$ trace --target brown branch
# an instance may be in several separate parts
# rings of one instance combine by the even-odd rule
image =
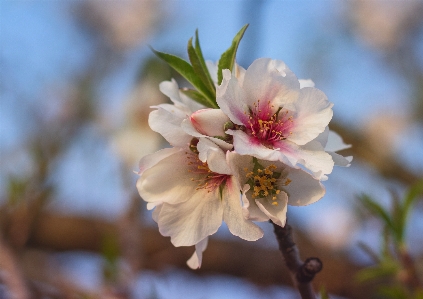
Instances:
[[[202,269],[190,273],[201,275],[212,273],[219,273],[241,277],[260,285],[284,284],[288,285],[292,283],[289,271],[280,272],[285,266],[280,256],[280,251],[268,249],[267,241],[262,239],[255,242],[248,242],[235,238],[223,240],[212,237],[204,254]],[[43,212],[34,226],[32,235],[28,243],[29,247],[57,251],[85,250],[101,252],[101,246],[104,236],[119,235],[119,226],[106,220],[79,216],[61,215],[50,212]],[[296,241],[305,256],[317,255],[325,263],[325,270],[314,279],[315,285],[324,285],[328,292],[353,299],[366,299],[370,297],[373,285],[357,286],[352,278],[361,268],[350,261],[347,256],[340,253],[335,254],[329,249],[310,242],[300,231],[296,231],[295,236]],[[169,239],[160,235],[156,227],[138,227],[137,229],[141,244],[140,258],[143,262],[142,267],[147,269],[158,270],[171,266],[187,269],[186,262],[193,252],[194,247],[182,247],[176,248],[171,244]]]
[[[287,224],[283,227],[280,226],[270,221],[273,225],[275,234],[279,245],[279,248],[283,255],[285,263],[290,271],[291,278],[295,286],[299,291],[302,299],[315,299],[316,297],[311,282],[316,274],[321,271],[323,265],[319,258],[309,258],[303,263],[300,258],[298,249],[293,239],[291,226]]]

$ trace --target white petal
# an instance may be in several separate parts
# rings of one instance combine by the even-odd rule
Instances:
[[[242,125],[248,123],[248,117],[246,113],[249,113],[249,109],[247,105],[244,101],[246,95],[244,91],[239,84],[237,78],[230,73],[230,71],[226,69],[222,71],[223,79],[221,85],[217,87],[216,92],[216,99],[217,103],[222,110],[235,124]]]
[[[189,143],[193,136],[188,135],[181,127],[183,119],[179,113],[172,113],[160,107],[159,109],[151,112],[149,116],[149,124],[152,130],[161,134],[171,145],[179,147],[186,147]],[[175,106],[175,111],[178,110]]]
[[[288,172],[287,178],[292,181],[286,186],[281,186],[288,195],[288,204],[295,206],[302,206],[311,204],[317,201],[323,197],[325,193],[325,188],[320,182],[320,181],[312,177],[311,175],[300,169],[289,169]]]
[[[195,245],[208,236],[214,234],[221,225],[223,217],[223,207],[219,195],[219,190],[217,189],[213,192],[208,193],[204,188],[193,192],[192,191],[189,200],[179,204],[170,204],[164,203],[162,207],[158,220],[159,230],[162,235],[171,237],[171,241],[174,246],[188,246]]]
[[[183,110],[188,114],[190,114],[195,111],[205,108],[204,106],[193,100],[188,97],[179,91],[179,87],[174,79],[171,81],[165,81],[160,83],[159,88],[162,93],[169,97],[176,107]]]
[[[145,170],[150,168],[152,167],[165,158],[176,153],[177,152],[183,150],[179,148],[166,148],[145,156],[140,160],[139,165],[139,169],[138,174],[141,175]]]
[[[291,130],[292,134],[287,138],[291,141],[299,145],[303,145],[316,138],[319,134],[323,132],[332,118],[333,114],[332,108],[333,104],[328,101],[326,95],[321,91],[315,88],[308,87],[300,90],[300,95],[296,101],[290,105],[286,105],[286,109],[296,111],[293,121],[293,126]]]
[[[243,84],[244,79],[246,70],[241,66],[236,63],[235,62],[235,67],[234,67],[232,75],[236,77],[240,86],[244,85]]]
[[[213,137],[216,136],[225,136],[224,125],[231,120],[224,114],[222,110],[218,109],[203,109],[195,112],[191,115],[190,119],[193,125],[197,130],[199,132],[204,135]]]
[[[225,152],[217,145],[213,142],[205,138],[200,138],[200,139],[197,145],[197,149],[199,152],[199,159],[204,162],[207,162],[208,166],[210,170],[216,173],[223,174],[232,174],[231,170],[227,164]]]
[[[152,167],[145,170],[138,180],[136,185],[139,193],[146,202],[158,204],[162,202],[171,203],[173,204],[183,202],[189,199],[197,187],[197,182],[190,180],[193,178],[193,174],[189,172],[190,168],[188,164],[189,161],[185,153],[192,154],[188,151],[181,150],[161,160]]]
[[[294,166],[297,164],[301,164],[313,173],[314,177],[320,179],[326,174],[331,173],[333,169],[334,163],[330,154],[326,153],[320,143],[313,141],[302,147],[301,147],[286,140],[280,144],[284,147],[283,151],[284,155],[288,157],[291,161],[295,162]]]
[[[317,136],[313,141],[311,142],[316,141],[320,143],[322,147],[325,147],[328,141],[329,133],[329,127],[327,126],[324,131]],[[326,148],[325,149],[326,151]]]
[[[314,82],[310,79],[299,79],[300,87],[300,88],[309,87],[315,87],[315,86]]]
[[[268,221],[269,217],[261,211],[253,199],[248,199],[247,194],[250,188],[249,184],[245,184],[246,180],[246,169],[250,171],[254,168],[253,160],[251,156],[245,155],[241,155],[235,152],[228,152],[227,157],[228,165],[231,167],[233,174],[239,185],[242,185],[242,209],[244,218],[254,221]]]
[[[286,221],[287,206],[288,198],[284,192],[280,192],[277,197],[277,200],[273,201],[271,199],[263,198],[256,199],[255,201],[257,205],[269,218],[271,220],[276,224],[283,227],[285,225]],[[276,205],[271,203],[278,203]]]
[[[205,238],[195,245],[195,251],[191,257],[187,262],[187,265],[192,269],[196,269],[200,268],[202,263],[202,259],[203,253],[207,247],[208,243],[208,237]]]
[[[241,202],[241,194],[235,178],[231,178],[233,179],[227,181],[225,187],[223,191],[223,202],[224,208],[223,219],[228,226],[229,229],[232,234],[241,238],[245,240],[251,241],[255,241],[263,236],[263,231],[259,227],[249,220],[245,219],[243,214]]]
[[[333,131],[329,131],[329,134],[327,143],[325,147],[326,152],[327,151],[334,152],[349,148],[352,146],[350,145],[348,145],[343,142],[342,137],[335,132]]]
[[[247,183],[242,191],[242,192],[243,214],[245,219],[248,219],[252,221],[264,222],[269,220],[269,217],[260,210],[256,203],[253,199],[249,199],[246,195],[250,188],[250,187]]]
[[[351,156],[345,157],[336,153],[332,152],[327,152],[331,155],[334,162],[336,166],[350,167],[351,163],[353,157]]]
[[[247,97],[243,100],[248,106],[253,107],[253,104],[259,100],[265,103],[269,102],[269,101],[279,107],[296,100],[300,86],[298,80],[291,70],[286,66],[284,62],[277,60],[272,60],[268,58],[261,58],[256,60],[250,65],[246,71],[242,87]]]
[[[152,217],[155,222],[156,222],[157,224],[158,220],[162,206],[160,203],[158,206],[156,206],[152,213]]]

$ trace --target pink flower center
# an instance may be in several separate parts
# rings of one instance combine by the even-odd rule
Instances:
[[[230,175],[216,173],[211,171],[208,166],[206,162],[199,160],[198,156],[192,153],[186,152],[186,157],[187,155],[189,169],[187,171],[194,175],[190,180],[197,183],[196,190],[206,189],[208,193],[215,191],[215,189],[225,184]]]
[[[273,146],[274,143],[286,139],[292,132],[290,131],[293,125],[293,117],[288,110],[284,110],[280,108],[275,112],[275,107],[271,104],[269,100],[267,104],[261,104],[259,99],[253,106],[248,117],[248,125],[246,125],[246,130],[248,134],[253,136],[266,146]]]

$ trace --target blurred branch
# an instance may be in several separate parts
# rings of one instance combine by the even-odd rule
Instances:
[[[258,284],[264,285],[277,284],[292,284],[289,271],[282,271],[286,267],[280,257],[280,251],[267,249],[245,241],[234,241],[212,238],[207,249],[201,270],[191,272],[196,274],[215,273],[221,273],[246,278]],[[100,252],[102,247],[102,241],[105,236],[118,235],[120,230],[118,225],[104,220],[78,216],[69,216],[54,214],[50,212],[44,212],[34,227],[33,234],[28,244],[29,247],[59,251],[82,250]],[[341,254],[337,255],[325,248],[315,246],[302,234],[297,233],[295,237],[299,246],[303,248],[302,253],[307,256],[318,255],[325,264],[325,270],[314,280],[317,285],[325,285],[328,292],[354,299],[358,298],[363,299],[370,298],[371,290],[370,285],[365,288],[357,288],[351,278],[361,268],[349,260],[347,256]],[[171,265],[186,269],[186,261],[192,254],[193,248],[188,247],[174,248],[169,239],[160,235],[156,228],[138,227],[137,229],[141,244],[140,258],[143,262],[143,268],[159,270]]]

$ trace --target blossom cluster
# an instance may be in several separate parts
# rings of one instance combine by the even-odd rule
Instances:
[[[283,61],[261,58],[256,60],[246,69],[234,63],[232,69],[219,69],[218,65],[206,61],[206,67],[215,89],[215,107],[197,99],[191,93],[179,88],[175,80],[162,82],[159,88],[173,103],[155,106],[149,117],[150,128],[161,134],[171,146],[140,159],[137,186],[140,195],[147,203],[147,208],[153,210],[153,219],[157,222],[161,235],[170,236],[174,246],[195,246],[195,252],[187,263],[192,268],[200,268],[203,252],[207,248],[208,237],[216,232],[224,221],[232,234],[248,241],[255,241],[263,236],[262,230],[254,221],[272,221],[281,227],[286,224],[287,205],[302,206],[316,202],[326,193],[322,183],[332,171],[334,165],[349,166],[352,157],[343,157],[335,152],[348,147],[337,134],[327,128],[333,114],[332,105],[323,92],[316,88],[311,80],[299,80]]]

